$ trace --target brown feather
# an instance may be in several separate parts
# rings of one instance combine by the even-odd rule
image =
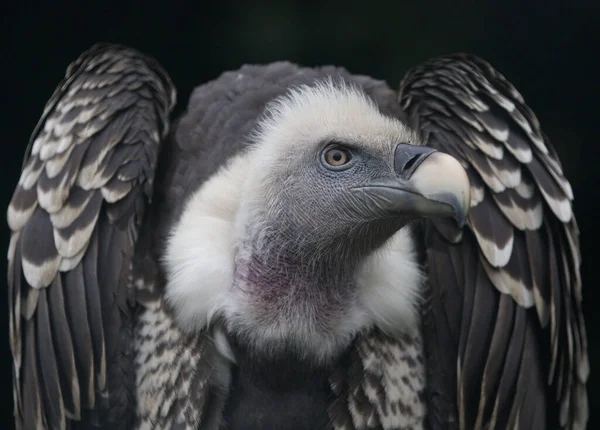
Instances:
[[[466,169],[471,183],[471,208],[467,225],[477,238],[476,251],[483,255],[465,265],[464,274],[457,270],[453,276],[465,278],[465,293],[436,304],[441,298],[434,291],[432,308],[438,313],[444,305],[444,315],[462,312],[459,348],[455,356],[441,356],[437,359],[456,360],[459,379],[468,371],[469,385],[478,384],[479,363],[485,364],[485,374],[478,405],[470,407],[465,403],[479,394],[464,392],[456,407],[461,413],[461,427],[466,428],[503,428],[514,424],[521,428],[584,428],[588,418],[585,384],[588,376],[587,343],[581,308],[581,287],[578,233],[572,210],[572,190],[564,174],[555,150],[541,130],[539,122],[516,89],[488,63],[474,55],[456,54],[430,60],[410,70],[401,81],[399,101],[404,110],[402,117],[418,131],[424,143],[456,157]],[[473,305],[473,290],[487,287],[488,281],[473,282],[473,274],[481,270],[477,260],[481,262],[497,294],[510,294],[511,300],[501,295],[502,312],[493,305]],[[446,252],[454,252],[457,246],[465,253],[473,251],[465,230],[459,235],[433,221],[432,225],[446,241]],[[448,266],[439,259],[430,259],[428,271],[435,288],[444,288],[440,281],[450,274]],[[480,314],[498,315],[493,330],[487,324],[471,326],[472,318],[483,318]],[[476,345],[468,344],[466,333],[477,333]],[[431,387],[429,391],[448,390],[447,386]],[[443,252],[444,247],[438,242],[436,252]],[[440,342],[433,333],[429,342]],[[490,400],[495,403],[490,417]],[[508,313],[508,302],[514,309]],[[493,341],[486,347],[489,335]]]
[[[152,187],[132,187],[118,180],[111,185],[113,192],[104,197],[114,200],[114,195],[137,203],[122,213],[121,228],[111,234],[112,250],[98,254],[98,224],[106,204],[101,190],[124,165],[123,175],[132,183],[152,183],[159,146],[168,129],[168,116],[175,99],[171,80],[155,61],[133,50],[115,45],[95,45],[69,67],[66,77],[47,103],[41,118],[32,135],[24,160],[22,174],[10,204],[7,216],[14,240],[9,251],[9,285],[11,346],[15,369],[15,415],[24,419],[23,428],[75,428],[75,422],[84,428],[92,422],[97,424],[120,423],[128,427],[133,416],[132,399],[123,386],[131,384],[131,350],[132,335],[128,326],[131,314],[124,312],[128,274],[133,247],[145,205],[153,191]],[[108,344],[112,349],[111,369],[107,369],[105,354]],[[108,372],[112,375],[109,392],[107,379]],[[120,152],[125,145],[134,149]],[[112,305],[113,311],[101,310]],[[111,326],[108,336],[104,328]]]

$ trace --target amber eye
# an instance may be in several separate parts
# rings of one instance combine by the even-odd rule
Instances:
[[[340,148],[331,148],[326,151],[324,155],[324,159],[326,163],[330,166],[335,167],[340,167],[346,165],[351,159],[351,154],[347,150]]]

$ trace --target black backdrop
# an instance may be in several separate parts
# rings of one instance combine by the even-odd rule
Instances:
[[[515,85],[538,116],[543,128],[555,145],[575,193],[575,208],[582,234],[584,295],[592,371],[589,387],[590,393],[591,429],[600,425],[593,412],[600,407],[598,362],[600,349],[595,341],[600,332],[593,301],[600,297],[595,288],[599,280],[595,241],[599,239],[595,215],[600,183],[595,179],[599,172],[598,125],[600,86],[598,78],[600,34],[600,3],[596,0],[573,2],[570,6],[556,1],[503,2],[369,1],[330,1],[319,5],[290,1],[268,3],[239,1],[214,3],[162,1],[158,2],[88,3],[84,6],[68,7],[58,2],[24,3],[20,6],[2,6],[2,30],[8,32],[8,37],[2,37],[2,91],[0,122],[2,207],[6,208],[19,174],[24,149],[46,101],[62,77],[66,66],[97,40],[128,44],[156,57],[169,72],[179,91],[179,113],[193,87],[245,63],[258,63],[287,59],[307,65],[341,64],[351,71],[385,79],[395,88],[407,68],[432,56],[457,51],[470,51],[487,59]],[[1,428],[12,428],[10,417],[12,413],[11,363],[6,325],[0,331]],[[8,227],[0,228],[0,248],[8,245]],[[0,293],[1,311],[7,320],[6,293]]]

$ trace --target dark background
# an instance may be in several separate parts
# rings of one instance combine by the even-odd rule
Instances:
[[[368,74],[388,81],[395,88],[406,69],[432,56],[459,51],[470,51],[488,60],[514,84],[534,111],[556,148],[575,193],[575,210],[582,234],[584,298],[592,371],[589,385],[591,429],[600,426],[594,412],[600,407],[600,373],[596,364],[600,358],[600,350],[595,338],[600,334],[593,302],[600,297],[596,289],[598,282],[596,205],[599,195],[599,104],[600,1],[570,3],[553,1],[506,2],[378,1],[329,1],[320,5],[288,1],[268,3],[254,2],[222,2],[217,5],[191,1],[193,8],[178,2],[164,0],[160,2],[86,3],[85,7],[67,7],[58,2],[24,3],[20,6],[2,6],[2,31],[9,35],[0,39],[2,45],[0,123],[1,160],[0,207],[6,208],[19,175],[23,152],[46,101],[60,81],[68,64],[96,41],[109,41],[130,45],[157,58],[170,74],[179,91],[177,113],[186,102],[193,87],[216,77],[223,71],[237,68],[245,63],[261,63],[285,59],[308,65],[338,64],[355,73]],[[0,330],[1,429],[11,428],[12,400],[10,357],[7,328]],[[0,229],[0,248],[8,245],[8,227]],[[6,293],[0,293],[0,311],[7,320]]]

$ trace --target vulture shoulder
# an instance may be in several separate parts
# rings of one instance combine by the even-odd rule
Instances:
[[[424,323],[428,370],[431,428],[481,429],[486,428],[585,428],[588,416],[586,385],[589,370],[586,335],[581,308],[580,256],[577,226],[572,208],[573,195],[557,155],[535,116],[516,89],[486,62],[472,55],[457,54],[431,60],[409,71],[401,81],[399,99],[405,121],[419,133],[424,144],[450,154],[462,162],[471,182],[471,208],[466,227],[461,231],[448,221],[434,220],[425,226],[429,284],[430,288]]]
[[[152,196],[154,172],[161,142],[168,129],[168,115],[175,101],[175,91],[166,73],[155,61],[133,50],[115,45],[95,45],[70,65],[64,78],[48,102],[27,148],[21,176],[9,206],[7,216],[11,237],[8,255],[8,276],[10,323],[10,342],[13,358],[15,413],[17,428],[27,429],[102,428],[129,428],[134,410],[132,399],[133,389],[131,315],[127,294],[133,249],[145,209]]]

